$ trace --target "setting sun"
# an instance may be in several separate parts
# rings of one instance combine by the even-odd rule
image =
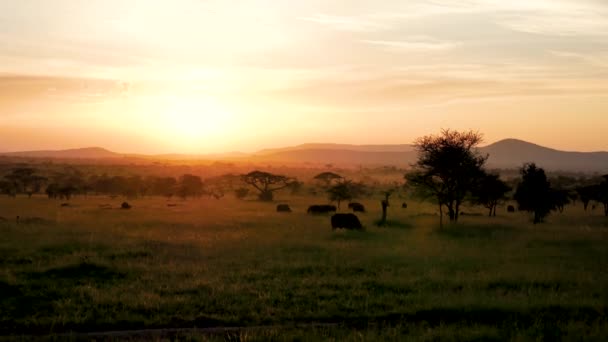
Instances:
[[[208,98],[192,98],[170,97],[158,108],[158,116],[154,119],[157,132],[161,135],[165,135],[169,134],[177,143],[183,147],[194,144],[199,145],[202,143],[213,145],[214,140],[220,139],[228,133],[234,123],[232,120],[233,114],[222,107],[212,99]]]

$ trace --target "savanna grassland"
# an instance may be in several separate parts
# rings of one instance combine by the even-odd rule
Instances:
[[[369,212],[359,215],[367,231],[331,231],[329,216],[306,215],[307,205],[324,201],[321,197],[280,195],[274,203],[226,198],[219,200],[204,198],[184,201],[150,197],[131,201],[132,210],[119,210],[121,200],[94,196],[73,198],[68,208],[41,196],[0,199],[0,282],[0,336],[27,340],[35,336],[81,339],[91,338],[75,333],[160,328],[255,327],[211,334],[189,330],[173,331],[171,337],[199,340],[437,340],[605,340],[608,333],[608,220],[599,212],[584,212],[581,205],[567,207],[563,214],[552,214],[545,224],[534,226],[526,213],[507,214],[502,206],[497,217],[463,216],[460,223],[439,228],[434,207],[408,200],[409,209],[402,209],[396,196],[389,210],[389,226],[380,228],[373,223],[380,217],[379,197],[363,201]],[[288,203],[295,212],[286,214],[275,212],[276,203]],[[162,334],[148,336],[143,339],[168,337]],[[470,207],[469,212],[486,212]]]

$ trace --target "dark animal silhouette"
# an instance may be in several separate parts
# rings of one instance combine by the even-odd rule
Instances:
[[[290,212],[292,211],[289,205],[287,204],[278,204],[276,208],[276,211],[279,212]]]
[[[363,204],[356,202],[352,202],[348,204],[348,208],[352,209],[354,213],[355,212],[365,212],[365,208]]]
[[[61,207],[68,207],[71,205],[68,203],[63,203],[62,202]]]
[[[131,209],[132,207],[129,203],[125,202],[124,201],[121,205],[121,209]]]
[[[516,212],[515,211],[515,207],[513,205],[509,205],[507,208],[507,212],[512,213]]]
[[[339,213],[333,215],[331,218],[332,231],[333,230],[340,228],[351,230],[362,230],[363,228],[361,223],[358,218],[355,214],[348,213],[348,214]]]
[[[324,214],[337,211],[337,209],[335,205],[312,205],[308,208],[307,213],[310,214]]]
[[[407,209],[408,206],[406,202],[405,201],[402,205],[403,210],[404,209]]]

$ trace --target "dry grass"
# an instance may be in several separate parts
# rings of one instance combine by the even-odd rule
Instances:
[[[387,340],[479,339],[605,339],[608,332],[606,305],[608,298],[608,221],[598,213],[585,213],[579,208],[568,208],[565,214],[551,216],[547,224],[533,227],[524,213],[496,217],[465,216],[460,224],[439,230],[433,207],[408,201],[410,208],[403,210],[396,198],[388,214],[393,225],[380,229],[373,225],[380,215],[379,199],[363,201],[369,212],[361,215],[366,232],[331,231],[328,217],[306,215],[307,205],[324,201],[311,197],[282,197],[295,211],[290,214],[275,213],[275,204],[250,201],[202,199],[185,201],[150,198],[131,201],[133,210],[117,210],[122,200],[97,197],[76,198],[68,208],[42,197],[9,199],[0,198],[0,247],[0,334],[43,334],[76,331],[180,327],[284,325],[300,323],[334,323],[338,326],[312,329],[270,329],[216,336],[179,336],[185,339],[224,339],[263,340],[272,339]],[[101,208],[109,203],[113,209]]]

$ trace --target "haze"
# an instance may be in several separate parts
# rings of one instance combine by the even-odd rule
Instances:
[[[334,1],[322,0],[300,1],[118,1],[21,0],[0,2],[0,150],[6,151],[101,146],[121,152],[159,153],[170,152],[197,153],[245,151],[310,142],[327,142],[364,144],[409,143],[417,137],[446,128],[480,130],[488,143],[504,138],[517,138],[563,150],[608,150],[608,2],[601,0],[534,0]]]

